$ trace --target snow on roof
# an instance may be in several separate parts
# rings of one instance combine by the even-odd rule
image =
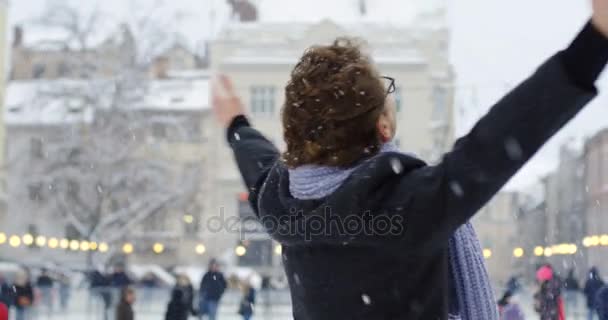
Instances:
[[[7,91],[6,106],[4,112],[6,125],[50,125],[84,123],[91,123],[96,109],[108,107],[110,101],[103,101],[103,95],[96,94],[94,90],[100,90],[101,85],[106,86],[111,83],[101,80],[93,85],[90,81],[68,80],[41,80],[13,81],[8,84]],[[209,108],[209,80],[205,78],[193,80],[185,78],[181,79],[153,80],[149,84],[147,93],[140,103],[136,103],[133,107],[138,110],[201,111]],[[84,102],[81,95],[84,89],[85,95],[89,93],[100,98],[99,105],[92,106]],[[79,96],[71,96],[77,91]]]
[[[52,93],[74,85],[79,86],[73,82],[61,80],[62,81],[16,81],[10,82],[7,88],[7,92],[4,113],[4,117],[6,125],[27,125],[31,124],[50,125],[64,123],[84,123],[91,122],[93,118],[93,109],[83,104],[80,100],[66,96],[56,97]]]
[[[169,79],[167,80],[157,80],[150,83],[147,94],[142,104],[138,108],[144,110],[162,110],[201,111],[209,108],[209,79],[203,79],[192,80],[184,79]]]

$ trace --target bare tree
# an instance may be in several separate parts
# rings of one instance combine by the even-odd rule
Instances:
[[[65,59],[69,66],[68,79],[52,80],[38,87],[33,98],[27,102],[29,108],[44,108],[58,103],[65,112],[65,121],[57,124],[57,136],[46,139],[43,159],[35,165],[22,160],[29,158],[17,152],[17,161],[11,161],[11,166],[19,172],[26,172],[19,184],[43,186],[49,208],[83,240],[116,243],[123,241],[150,219],[171,211],[187,212],[194,203],[199,186],[199,174],[196,169],[181,167],[165,157],[151,156],[149,150],[154,148],[155,140],[150,138],[151,128],[158,124],[172,129],[174,140],[189,139],[189,134],[175,118],[163,114],[150,117],[143,111],[149,83],[148,68],[161,43],[167,43],[174,34],[162,29],[167,23],[149,20],[150,14],[145,13],[123,24],[119,32],[95,44],[96,25],[104,18],[97,14],[82,16],[76,8],[60,4],[55,4],[48,7],[39,23],[49,27],[62,30],[66,37],[53,40],[65,48]],[[93,255],[87,261],[92,264]],[[26,192],[27,188],[18,188]]]

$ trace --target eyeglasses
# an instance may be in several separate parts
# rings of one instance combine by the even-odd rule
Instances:
[[[391,77],[385,76],[381,76],[385,84],[385,86],[387,89],[387,95],[388,95],[395,92],[396,90],[395,79]]]

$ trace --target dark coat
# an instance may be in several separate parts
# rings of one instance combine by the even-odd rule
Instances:
[[[603,286],[598,292],[596,296],[596,308],[599,316],[599,320],[608,320],[608,286]]]
[[[289,280],[294,318],[299,320],[346,319],[447,319],[448,305],[448,240],[455,230],[467,221],[495,195],[505,184],[539,149],[551,137],[581,110],[596,94],[596,89],[575,84],[566,71],[561,53],[540,67],[535,74],[497,103],[475,126],[470,133],[457,141],[453,149],[445,155],[439,164],[431,166],[414,157],[396,153],[382,153],[361,162],[359,167],[331,196],[316,200],[297,200],[289,193],[289,170],[280,159],[279,152],[268,139],[251,127],[243,116],[236,117],[226,132],[248,192],[251,206],[271,236],[282,245],[284,266]]]
[[[564,289],[566,290],[575,291],[579,291],[580,289],[580,287],[577,280],[575,279],[573,274],[569,274],[567,278],[564,281]]]
[[[132,284],[133,282],[128,275],[124,272],[117,272],[113,273],[110,280],[111,280],[111,284],[113,287],[122,288],[126,287]]]
[[[34,295],[33,288],[29,282],[24,285],[15,285],[15,307],[20,308],[32,307],[34,300]]]
[[[214,301],[219,301],[225,290],[227,286],[227,283],[222,273],[220,272],[208,271],[203,277],[201,281],[200,290],[200,294],[202,298],[207,300]]]
[[[173,289],[171,299],[167,307],[165,315],[165,320],[187,320],[192,311],[192,291],[188,292],[187,288],[181,287],[177,287]],[[189,297],[186,295],[190,295]]]
[[[36,284],[36,286],[40,288],[46,288],[53,287],[54,282],[52,278],[50,276],[46,275],[42,275],[37,279]]]
[[[240,315],[247,316],[252,316],[254,311],[254,308],[256,292],[254,288],[250,287],[246,294],[243,297],[240,303],[238,312]]]
[[[14,303],[15,293],[12,286],[7,283],[0,283],[0,303],[2,303],[8,307],[12,306]]]
[[[535,310],[539,315],[541,320],[558,320],[559,318],[561,291],[561,282],[556,278],[545,281],[541,284],[539,291],[534,296],[534,302]]]
[[[128,303],[124,301],[121,301],[118,305],[116,309],[116,316],[115,320],[134,320],[134,314],[132,306]]]
[[[595,308],[596,295],[600,288],[604,287],[604,281],[600,278],[599,274],[594,267],[590,272],[584,288],[584,293],[586,297],[587,305],[590,308]]]

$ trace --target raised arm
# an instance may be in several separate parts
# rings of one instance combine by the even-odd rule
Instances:
[[[449,237],[453,231],[469,219],[494,196],[521,167],[559,130],[581,110],[597,94],[594,83],[608,60],[608,41],[603,30],[589,22],[568,48],[548,60],[530,77],[499,101],[474,127],[471,132],[457,141],[452,151],[448,152],[437,166],[423,168],[413,173],[404,183],[413,184],[402,187],[415,188],[412,210],[428,213],[423,216],[413,214],[409,225],[419,225],[409,229],[418,236]],[[603,0],[597,2],[608,3]]]
[[[220,76],[214,84],[213,89],[213,98],[212,105],[220,124],[224,126],[227,130],[227,139],[233,151],[239,170],[248,189],[251,192],[255,191],[256,185],[262,181],[267,174],[272,165],[276,162],[279,157],[279,153],[276,147],[258,131],[252,128],[244,115],[245,112],[241,102],[234,90],[232,84],[228,78],[224,76]]]

